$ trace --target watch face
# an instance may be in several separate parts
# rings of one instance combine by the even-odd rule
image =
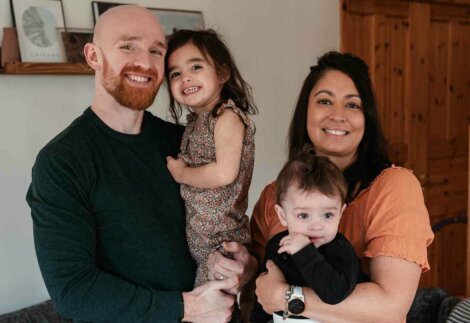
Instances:
[[[289,312],[295,315],[301,314],[304,311],[305,307],[304,303],[302,300],[298,299],[292,299],[288,304],[288,308]]]

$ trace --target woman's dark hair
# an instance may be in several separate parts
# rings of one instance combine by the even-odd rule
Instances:
[[[233,100],[236,106],[248,114],[256,114],[258,111],[252,96],[251,86],[243,79],[228,48],[220,37],[214,30],[209,29],[207,30],[178,30],[171,36],[168,42],[168,47],[165,58],[165,76],[168,86],[170,102],[170,112],[176,123],[182,114],[182,107],[172,96],[169,77],[168,60],[172,53],[186,44],[190,43],[199,49],[206,60],[213,62],[217,75],[223,75],[227,73],[229,77],[223,86],[221,93],[221,103],[229,99]],[[216,109],[212,110],[215,114]]]
[[[375,97],[372,83],[369,74],[367,64],[361,59],[348,53],[341,53],[333,51],[325,54],[318,58],[318,63],[310,68],[310,72],[304,82],[297,101],[290,126],[288,138],[289,152],[289,160],[300,154],[306,145],[314,146],[308,135],[307,128],[307,115],[310,93],[317,83],[328,71],[335,70],[346,74],[353,82],[359,94],[365,119],[365,128],[363,137],[358,147],[356,158],[353,164],[343,171],[345,177],[348,184],[348,194],[347,201],[351,201],[359,191],[368,187],[373,180],[378,176],[380,172],[391,165],[386,149],[386,143],[379,122]]]

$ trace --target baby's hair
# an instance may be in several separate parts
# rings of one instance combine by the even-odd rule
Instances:
[[[347,186],[343,174],[337,166],[326,157],[316,156],[310,153],[304,153],[286,162],[280,173],[276,181],[276,193],[277,203],[280,204],[284,199],[289,187],[294,186],[304,192],[318,192],[330,197],[339,196],[342,204],[346,202]]]
[[[168,66],[168,60],[172,53],[181,47],[189,43],[198,48],[206,60],[213,63],[218,76],[228,73],[229,78],[224,84],[221,93],[221,101],[215,107],[229,99],[233,100],[237,107],[248,114],[256,114],[258,111],[253,99],[251,86],[243,79],[228,48],[222,39],[214,30],[209,29],[207,30],[178,30],[169,38],[167,52],[165,58],[165,75],[168,86],[170,105],[170,112],[176,123],[182,114],[182,106],[174,100],[171,91]]]

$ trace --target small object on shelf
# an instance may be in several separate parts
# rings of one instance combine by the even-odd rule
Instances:
[[[60,31],[64,45],[68,63],[86,63],[86,61],[83,50],[86,43],[93,43],[93,31],[88,29],[65,29]]]
[[[1,65],[3,68],[6,63],[12,63],[19,62],[20,58],[18,41],[16,29],[12,27],[3,28],[3,37],[1,45],[2,50],[1,61]]]

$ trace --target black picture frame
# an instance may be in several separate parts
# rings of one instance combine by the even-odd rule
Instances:
[[[204,29],[204,23],[203,14],[201,11],[185,10],[174,9],[148,8],[160,21],[165,31],[167,37],[171,35],[175,30],[182,29]],[[107,10],[114,7],[126,4],[124,3],[118,3],[98,1],[92,1],[91,3],[93,15],[93,19],[95,24],[99,16]]]
[[[10,5],[13,23],[17,31],[22,62],[45,62],[54,63],[65,62],[65,55],[62,40],[58,32],[58,28],[66,28],[64,12],[62,0],[10,0]]]

